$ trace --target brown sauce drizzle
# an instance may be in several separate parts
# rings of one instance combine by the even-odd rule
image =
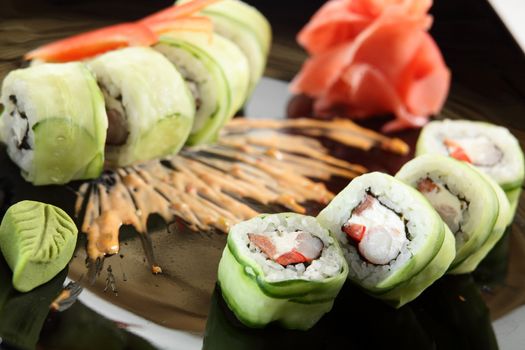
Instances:
[[[307,211],[301,203],[309,201],[325,204],[332,200],[333,194],[322,184],[311,179],[327,180],[334,175],[351,179],[367,171],[365,167],[330,156],[327,149],[317,140],[311,137],[315,130],[321,130],[324,136],[338,141],[342,134],[348,132],[344,143],[367,150],[374,146],[404,155],[409,147],[402,141],[385,137],[346,120],[320,121],[305,119],[283,120],[254,120],[239,118],[231,121],[226,127],[218,144],[185,149],[178,155],[151,161],[105,173],[99,179],[85,183],[80,187],[75,207],[78,216],[84,210],[81,229],[88,237],[87,252],[90,261],[101,268],[100,261],[107,255],[119,253],[119,230],[122,225],[131,225],[141,234],[149,263],[153,273],[161,273],[161,268],[155,262],[151,247],[147,245],[147,221],[151,214],[158,214],[168,223],[179,217],[194,231],[205,231],[216,229],[226,233],[234,223],[251,218],[259,213],[246,199],[265,205],[277,204],[295,212],[303,213]],[[304,135],[291,135],[282,132],[291,128]]]

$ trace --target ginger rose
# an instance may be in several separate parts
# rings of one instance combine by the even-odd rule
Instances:
[[[448,93],[450,82],[450,73],[436,44],[427,31],[431,24],[431,17],[427,14],[431,0],[331,0],[320,9],[298,35],[298,41],[312,55],[305,64],[290,86],[294,93],[303,93],[315,99],[314,108],[318,115],[330,115],[335,110],[342,111],[351,118],[360,118],[392,112],[397,118],[384,126],[385,132],[425,125],[430,115],[437,113],[442,107]]]

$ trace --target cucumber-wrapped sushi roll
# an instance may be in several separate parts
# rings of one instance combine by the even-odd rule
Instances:
[[[335,298],[345,281],[348,271],[347,265],[337,242],[328,232],[319,225],[315,218],[292,213],[261,215],[236,225],[230,231],[226,247],[219,264],[218,280],[224,299],[240,321],[251,327],[262,327],[274,320],[286,328],[304,330],[313,326],[323,315],[331,309]]]
[[[451,266],[451,273],[465,273],[473,271],[481,260],[501,237],[509,221],[510,214],[508,201],[500,188],[472,166],[446,156],[436,155],[424,155],[414,159],[403,166],[396,176],[400,180],[415,188],[427,198],[430,203],[436,210],[455,236],[456,246],[456,257]]]
[[[211,142],[216,139],[221,128],[241,108],[246,96],[249,80],[249,68],[246,58],[238,48],[229,40],[217,34],[209,34],[182,30],[168,33],[160,38],[160,42],[154,47],[173,63],[181,73],[189,86],[195,100],[196,108],[195,119],[188,144],[197,144]]]
[[[524,155],[517,139],[506,128],[485,122],[462,120],[444,120],[431,122],[424,127],[418,140],[416,150],[416,155],[431,153],[436,154],[448,155],[459,160],[468,162],[487,174],[499,184],[506,193],[512,207],[516,207],[525,175]]]
[[[437,213],[423,196],[411,187],[386,174],[375,172],[357,177],[344,189],[333,200],[318,216],[318,221],[339,239],[349,267],[348,278],[361,287],[371,295],[383,300],[395,307],[399,307],[414,299],[436,280],[446,272],[455,256],[454,237]]]
[[[7,144],[7,151],[10,157],[20,168],[25,179],[36,185],[63,184],[73,180],[95,178],[102,172],[104,161],[104,146],[106,137],[107,121],[103,98],[94,78],[82,63],[69,63],[67,64],[43,64],[28,68],[13,71],[3,80],[1,102],[3,109],[1,120],[1,133],[3,142]]]
[[[267,19],[255,8],[241,1],[235,0],[221,0],[205,8],[200,14],[209,17],[213,22],[215,32],[233,41],[242,51],[246,56],[248,60],[250,68],[250,79],[249,96],[264,72],[272,38],[271,27]],[[191,0],[184,0],[177,3],[183,3]]]
[[[193,98],[181,75],[167,59],[153,49],[142,47],[132,47],[106,53],[88,62],[89,67],[95,75],[99,86],[104,96],[109,123],[106,142],[106,154],[107,164],[112,167],[123,166],[177,152],[184,144],[191,130],[195,109]]]

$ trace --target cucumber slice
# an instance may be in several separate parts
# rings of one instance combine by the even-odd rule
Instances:
[[[217,137],[222,125],[230,118],[231,102],[230,87],[224,71],[218,63],[213,59],[213,50],[206,50],[194,45],[189,40],[181,40],[174,37],[163,36],[154,48],[170,60],[176,67],[190,84],[195,84],[195,92],[200,101],[200,106],[197,107],[192,130],[187,142],[192,145],[209,142],[213,142]]]
[[[445,233],[443,242],[434,258],[421,270],[403,283],[384,293],[372,294],[394,307],[398,308],[415,299],[428,287],[434,283],[437,279],[446,273],[455,256],[455,244],[454,237],[446,225],[443,223]]]
[[[107,119],[102,95],[91,73],[80,62],[66,64],[43,64],[11,72],[3,82],[1,103],[6,107],[2,117],[2,139],[7,143],[9,156],[20,166],[24,178],[36,185],[61,184],[78,179],[95,178],[101,173],[104,161],[104,148],[107,125]],[[20,147],[20,138],[24,134],[24,147]]]
[[[151,128],[143,133],[137,141],[136,144],[134,158],[139,159],[151,159],[155,158],[159,155],[176,154],[182,147],[184,143],[182,140],[185,140],[191,125],[191,117],[180,115],[174,115],[165,118],[159,121]]]
[[[95,140],[82,128],[67,119],[52,118],[41,121],[33,126],[35,138],[34,165],[34,171],[28,172],[22,172],[25,179],[37,185],[49,183],[66,183],[73,179],[84,179],[95,178],[99,175],[104,163],[104,156],[99,152],[93,152],[97,149]]]
[[[494,227],[499,214],[499,207],[498,198],[491,186],[477,170],[467,164],[446,156],[432,154],[417,157],[404,165],[395,176],[413,187],[418,187],[418,181],[429,176],[434,179],[439,178],[447,187],[451,189],[469,204],[462,214],[461,225],[461,235],[456,235],[456,256],[450,270],[452,270],[461,265],[463,261],[475,252],[486,242]]]
[[[208,34],[186,31],[169,32],[162,36],[156,49],[163,53],[191,80],[195,82],[200,93],[202,93],[203,109],[198,111],[198,116],[188,143],[193,144],[205,143],[214,141],[222,127],[241,107],[246,97],[249,81],[249,67],[246,58],[238,48],[229,40],[215,33],[210,39]],[[184,50],[191,55],[185,54]],[[209,107],[215,105],[215,108]]]
[[[509,190],[505,191],[507,197],[510,203],[511,217],[511,221],[512,221],[516,213],[519,203],[520,198],[522,191],[521,185],[517,187]]]
[[[107,98],[106,105],[108,109],[121,107],[120,117],[123,113],[124,124],[127,128],[128,133],[123,143],[115,145],[107,145],[107,165],[114,167],[124,166],[138,162],[176,153],[182,146],[189,135],[195,112],[195,106],[191,94],[182,77],[172,64],[162,55],[151,48],[139,47],[131,47],[102,54],[87,64],[95,75],[99,84],[104,90]],[[119,105],[112,107],[109,103],[110,99],[120,101]],[[151,143],[146,144],[146,140]]]
[[[405,283],[425,269],[440,251],[447,233],[444,229],[442,220],[424,197],[416,190],[389,175],[377,172],[373,172],[356,178],[332,200],[330,204],[320,212],[317,218],[321,225],[326,228],[338,239],[341,244],[349,265],[349,279],[370,293],[375,294],[385,293]],[[412,229],[415,235],[404,254],[408,257],[400,263],[394,262],[395,266],[387,269],[364,262],[358,255],[357,249],[349,243],[346,235],[341,229],[351,216],[351,211],[358,205],[365,194],[367,189],[390,201],[394,200],[401,214],[408,217],[413,216],[413,221],[419,220],[419,226],[415,223]],[[419,212],[419,217],[414,216],[413,212]],[[428,276],[436,279],[440,276]]]
[[[218,276],[218,282],[221,287],[224,299],[230,308],[241,322],[250,327],[259,328],[263,327],[269,323],[275,321],[282,325],[284,328],[305,330],[310,328],[321,318],[323,314],[331,310],[333,303],[333,299],[328,301],[306,304],[293,302],[284,298],[276,298],[268,296],[260,289],[250,273],[247,273],[245,266],[237,260],[227,246],[224,251],[219,265]]]
[[[235,0],[222,0],[207,7],[200,13],[211,18],[214,24],[214,30],[219,34],[229,39],[235,43],[247,57],[250,68],[250,84],[248,96],[250,95],[262,75],[263,75],[272,39],[271,26],[265,17],[255,8],[243,2]],[[178,3],[186,2],[189,0],[183,0]]]
[[[513,215],[509,201],[506,196],[504,191],[500,188],[498,184],[487,175],[478,170],[479,174],[484,177],[484,178],[496,194],[499,207],[498,216],[492,231],[484,243],[474,252],[469,256],[458,266],[450,271],[451,274],[469,273],[475,270],[479,264],[492,249],[501,238],[510,222],[512,221]]]

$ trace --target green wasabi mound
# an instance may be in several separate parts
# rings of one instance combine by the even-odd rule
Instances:
[[[19,292],[27,292],[49,281],[61,271],[68,263],[72,257],[76,243],[78,230],[72,219],[61,209],[52,205],[33,201],[22,201],[15,204],[8,209],[0,225],[0,249],[6,261],[13,272],[13,285]]]

